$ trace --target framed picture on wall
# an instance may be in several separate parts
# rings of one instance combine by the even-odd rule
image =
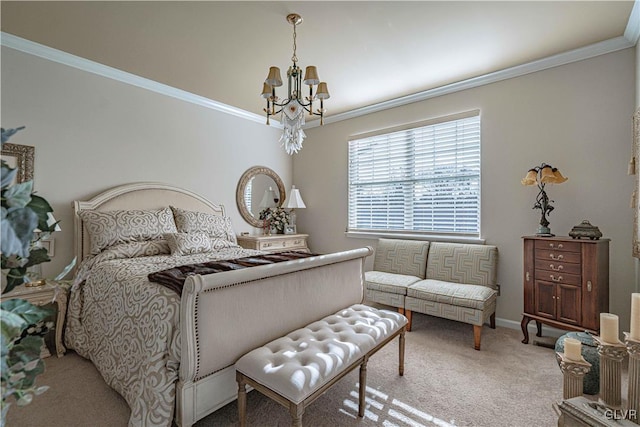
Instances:
[[[17,168],[16,183],[20,183],[33,180],[34,170],[34,160],[35,148],[36,147],[9,143],[3,143],[1,152],[2,158],[11,168]]]
[[[296,225],[286,225],[284,229],[284,234],[296,234],[297,230],[297,229]]]

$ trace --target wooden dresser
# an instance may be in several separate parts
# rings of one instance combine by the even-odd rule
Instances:
[[[523,343],[528,343],[529,338],[527,326],[531,320],[536,320],[537,336],[541,336],[541,323],[565,330],[599,332],[599,313],[609,311],[609,239],[591,240],[580,240],[567,237],[550,237],[524,236],[524,311],[521,326],[524,336]]]
[[[273,252],[290,250],[305,251],[309,251],[307,242],[308,234],[292,234],[288,235],[284,234],[274,234],[272,235],[241,235],[237,236],[238,244],[244,248]]]

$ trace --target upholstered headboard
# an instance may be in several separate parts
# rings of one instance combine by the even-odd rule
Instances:
[[[173,206],[188,210],[211,213],[224,216],[224,207],[209,201],[203,197],[184,189],[161,183],[144,182],[121,185],[105,191],[86,201],[74,201],[74,235],[75,254],[78,264],[89,254],[90,241],[82,220],[77,213],[82,210],[94,210],[103,211],[136,209],[145,210],[159,209],[164,207]]]

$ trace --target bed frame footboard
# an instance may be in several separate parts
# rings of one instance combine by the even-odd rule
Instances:
[[[374,252],[371,247],[352,250],[236,271],[218,273],[205,276],[190,276],[184,286],[181,303],[181,360],[179,380],[176,389],[176,421],[179,426],[186,427],[237,398],[234,364],[237,359],[251,350],[287,333],[353,304],[361,303],[363,299],[365,258]]]

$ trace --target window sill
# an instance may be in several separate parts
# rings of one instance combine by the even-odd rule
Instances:
[[[345,236],[349,238],[371,239],[386,238],[391,238],[415,240],[420,240],[444,242],[459,243],[484,244],[486,243],[486,239],[470,236],[454,236],[450,235],[428,234],[399,233],[379,232],[368,232],[346,231]]]

